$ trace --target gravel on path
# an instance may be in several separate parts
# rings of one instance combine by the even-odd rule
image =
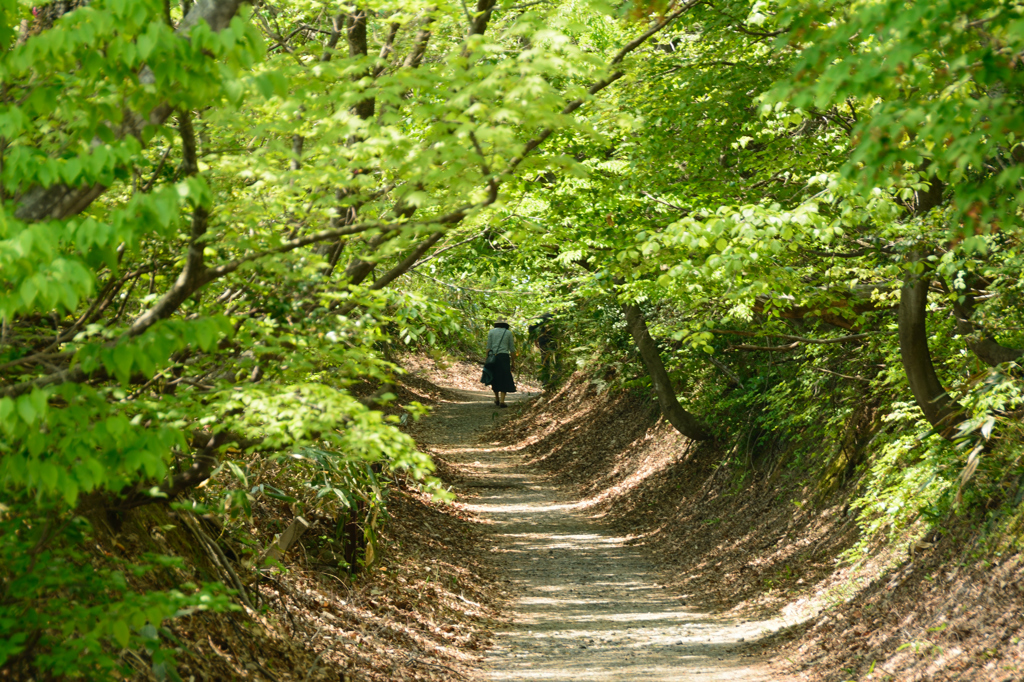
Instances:
[[[486,678],[495,682],[670,680],[723,680],[757,682],[779,679],[761,661],[735,649],[779,626],[773,622],[738,622],[688,608],[683,600],[658,584],[653,565],[645,559],[642,548],[626,545],[626,540],[575,509],[573,503],[562,498],[559,489],[542,475],[523,466],[520,454],[508,443],[480,442],[490,427],[516,410],[496,410],[491,393],[457,390],[458,402],[442,402],[425,422],[419,437],[428,447],[458,469],[463,477],[455,489],[473,496],[464,506],[487,522],[493,533],[493,551],[516,595],[511,627],[495,633],[496,644],[484,660]],[[536,394],[509,394],[509,403],[526,400]]]

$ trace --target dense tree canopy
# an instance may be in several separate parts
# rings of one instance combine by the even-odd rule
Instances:
[[[652,383],[665,417],[690,438],[727,441],[745,427],[730,416],[755,409],[767,431],[840,433],[857,404],[874,401],[892,425],[872,461],[874,501],[865,503],[872,528],[950,498],[980,467],[995,482],[1013,472],[1020,441],[1021,227],[1024,188],[1024,5],[1015,0],[952,2],[745,0],[669,2],[375,2],[371,3],[106,0],[38,5],[0,1],[0,666],[91,675],[118,665],[112,646],[154,645],[160,623],[186,608],[225,608],[228,601],[216,584],[136,595],[115,565],[95,572],[81,547],[91,531],[83,506],[122,510],[179,499],[218,472],[232,480],[203,500],[240,515],[258,494],[297,500],[298,488],[365,528],[369,551],[384,478],[405,471],[429,487],[432,464],[385,413],[396,346],[467,348],[490,312],[511,313],[520,324],[551,311],[563,331],[562,354],[580,366],[615,368],[618,382]],[[246,480],[252,467],[291,461],[293,489],[255,489]],[[832,394],[830,413],[811,396]]]

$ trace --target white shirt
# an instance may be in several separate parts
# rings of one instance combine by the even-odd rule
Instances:
[[[514,354],[514,336],[511,330],[496,327],[489,330],[487,341],[487,351],[493,351],[495,355],[503,353],[509,354],[510,356]]]

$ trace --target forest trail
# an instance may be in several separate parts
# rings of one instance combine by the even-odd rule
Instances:
[[[515,595],[511,625],[496,633],[496,644],[485,659],[486,677],[494,682],[728,680],[757,682],[780,679],[748,654],[736,650],[740,644],[764,635],[766,623],[736,622],[688,608],[679,597],[662,588],[652,566],[637,547],[628,546],[625,539],[577,511],[556,486],[543,475],[523,467],[521,455],[505,442],[480,442],[487,430],[514,410],[496,410],[490,393],[461,390],[451,392],[455,400],[440,403],[421,427],[420,441],[462,474],[455,487],[462,496],[464,506],[485,520],[493,535],[492,548]],[[510,403],[530,399],[530,394],[509,395]]]

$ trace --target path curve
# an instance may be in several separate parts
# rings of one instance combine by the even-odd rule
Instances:
[[[490,393],[459,390],[451,391],[459,400],[439,404],[419,435],[426,446],[456,466],[465,477],[455,488],[474,499],[463,505],[484,519],[493,534],[493,548],[517,596],[510,628],[496,633],[496,644],[485,660],[486,677],[495,682],[533,682],[722,680],[756,682],[778,679],[736,650],[738,644],[765,634],[765,624],[736,622],[691,609],[657,582],[656,572],[639,549],[578,511],[545,476],[523,466],[521,455],[506,444],[479,442],[489,428],[513,410],[496,410]],[[528,400],[532,394],[509,395],[510,402]]]

